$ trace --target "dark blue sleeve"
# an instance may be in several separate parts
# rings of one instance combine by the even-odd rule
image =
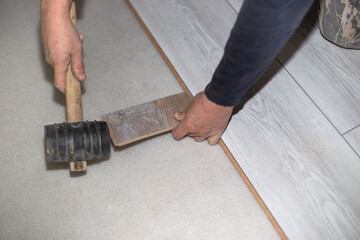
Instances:
[[[247,91],[264,72],[272,62],[280,50],[295,31],[312,4],[314,0],[245,0],[236,21],[224,50],[224,54],[215,72],[211,81],[206,87],[205,92],[208,99],[220,105],[227,106],[235,106],[240,102]]]

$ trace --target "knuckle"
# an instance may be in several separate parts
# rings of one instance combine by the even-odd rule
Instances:
[[[184,127],[187,129],[191,130],[194,129],[194,124],[192,122],[186,121],[184,123]]]
[[[193,126],[196,128],[200,128],[201,126],[201,124],[197,122],[194,122]]]
[[[74,69],[74,70],[79,71],[83,71],[83,67],[84,69],[82,62],[75,62],[77,63],[73,63],[73,65],[72,65]]]
[[[83,67],[83,59],[81,55],[74,55],[72,58],[72,63],[75,67],[79,67],[77,68]]]
[[[57,65],[59,61],[58,62],[58,57],[54,54],[50,54],[52,55],[48,55],[46,58],[46,61],[52,65]]]

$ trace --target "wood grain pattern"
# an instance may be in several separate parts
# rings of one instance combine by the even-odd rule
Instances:
[[[360,160],[336,130],[278,62],[275,62],[253,90],[252,95],[261,89],[232,120],[222,138],[254,187],[289,239],[356,239],[360,237],[360,191],[358,187],[360,183]],[[225,42],[215,36],[222,35],[227,36],[236,17],[232,8],[224,2],[214,0],[206,1],[169,1],[163,2],[159,0],[130,0],[185,83],[193,94],[202,90],[209,80],[209,71],[213,69],[214,55],[209,54],[212,50],[223,49]],[[214,19],[205,18],[200,10],[203,6],[208,14]],[[217,29],[219,33],[213,34],[213,29]],[[217,18],[225,15],[227,18]]]
[[[358,239],[360,235],[360,190],[358,186],[360,182],[360,160],[338,133],[321,113],[289,77],[285,70],[278,71],[280,66],[276,61],[259,82],[266,82],[271,78],[270,82],[250,100],[240,113],[234,116],[229,128],[223,139],[254,186],[286,234],[290,239]],[[254,92],[260,90],[255,87]]]
[[[115,146],[121,146],[153,136],[159,134],[172,130],[178,123],[173,117],[174,112],[184,111],[186,107],[193,97],[189,93],[181,93],[146,103],[141,104],[108,114],[102,116],[102,119],[106,121],[109,127],[111,138]]]
[[[318,27],[314,27],[314,20],[316,17],[316,11],[313,14],[308,16],[303,23],[278,56],[280,61],[288,71],[296,80],[315,103],[341,133],[347,132],[349,130],[360,124],[360,83],[359,79],[360,73],[360,51],[341,48],[329,42],[322,37]]]
[[[352,147],[357,153],[360,157],[360,126],[358,126],[358,127],[345,134],[344,135],[345,138]]]

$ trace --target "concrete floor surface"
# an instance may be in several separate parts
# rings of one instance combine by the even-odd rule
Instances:
[[[111,159],[89,163],[86,175],[70,175],[67,164],[46,164],[45,159],[43,133],[44,125],[62,122],[66,120],[64,96],[52,86],[52,69],[45,63],[41,47],[39,2],[6,0],[0,2],[0,119],[0,239],[165,239],[279,239],[278,235],[220,146],[211,147],[205,142],[196,144],[190,137],[178,142],[169,133],[122,148],[112,148]],[[124,2],[115,0],[107,1],[86,0],[79,4],[78,25],[79,31],[85,34],[85,61],[88,80],[84,83],[83,103],[84,119],[99,120],[102,114],[177,93],[183,92],[180,86]]]

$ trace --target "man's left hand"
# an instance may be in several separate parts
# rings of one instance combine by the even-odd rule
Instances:
[[[234,106],[222,106],[218,105],[207,99],[207,98],[203,91],[197,94],[184,112],[178,112],[174,114],[174,118],[179,121],[181,121],[177,127],[172,130],[173,137],[178,140],[181,139],[187,135],[188,136],[193,137],[195,141],[199,142],[208,139],[209,144],[213,145],[217,144],[220,139],[226,128],[233,111]]]

